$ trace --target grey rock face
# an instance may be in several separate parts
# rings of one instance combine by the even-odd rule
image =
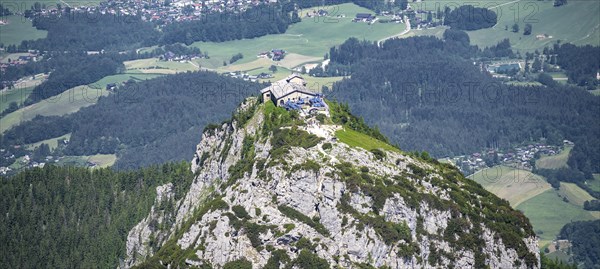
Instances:
[[[166,185],[157,189],[157,201],[148,217],[130,231],[127,243],[127,266],[138,264],[153,251],[148,247],[149,237],[160,238],[161,245],[169,239],[174,240],[181,250],[192,250],[194,254],[185,260],[188,265],[208,263],[218,269],[228,262],[244,258],[252,262],[254,268],[262,268],[272,255],[272,249],[282,249],[292,260],[299,256],[297,244],[303,237],[313,244],[315,254],[324,259],[333,267],[353,268],[362,263],[393,268],[476,268],[475,253],[445,241],[443,235],[453,217],[451,210],[439,210],[427,201],[420,201],[412,207],[403,195],[395,193],[387,198],[377,214],[373,211],[376,198],[364,192],[351,192],[347,183],[340,176],[336,166],[345,161],[355,167],[368,167],[368,174],[375,178],[390,179],[397,177],[407,178],[419,192],[426,193],[444,200],[450,200],[449,190],[437,187],[434,180],[444,180],[430,164],[397,152],[386,152],[385,160],[378,160],[367,150],[351,147],[338,141],[324,141],[312,148],[293,147],[283,158],[286,164],[279,162],[269,165],[271,145],[270,138],[255,139],[253,147],[255,159],[265,159],[265,166],[260,169],[255,161],[252,168],[231,184],[226,184],[231,177],[230,169],[242,160],[243,140],[248,136],[257,137],[265,119],[263,113],[255,113],[254,117],[241,126],[236,122],[204,133],[190,167],[197,176],[182,201],[176,201],[175,224],[166,231],[156,231],[150,227],[153,220],[161,222],[161,215],[154,210],[168,196],[171,186]],[[493,268],[513,268],[515,264],[525,265],[515,251],[496,239],[492,230],[482,225],[483,232],[485,264]],[[381,218],[388,225],[405,223],[410,231],[410,239],[389,243],[381,234],[380,228],[364,220]],[[178,239],[174,232],[193,217],[193,212],[215,197],[220,197],[229,207],[210,210],[192,222]],[[281,205],[292,208],[311,221],[301,221],[281,211]],[[415,178],[410,168],[413,164],[431,172],[425,178]],[[308,160],[320,165],[318,171],[292,168]],[[537,255],[537,240],[533,237],[523,239],[530,252]],[[248,216],[240,219],[234,217],[233,206],[241,206]],[[410,245],[414,247],[408,256],[401,255],[401,247]],[[354,213],[342,210],[344,196]],[[445,252],[432,265],[430,255]],[[257,234],[250,230],[253,224],[264,229]],[[331,143],[333,148],[326,150],[320,149],[325,142]],[[314,223],[321,225],[327,232],[317,229]]]

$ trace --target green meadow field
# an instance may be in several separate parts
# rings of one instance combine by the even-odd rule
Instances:
[[[48,31],[38,30],[32,26],[32,22],[24,17],[15,15],[0,18],[8,24],[0,25],[0,43],[2,43],[6,46],[11,45],[19,45],[22,41],[27,40],[33,40],[42,38],[46,38],[47,32]]]
[[[139,81],[146,80],[162,76],[162,74],[155,74],[135,73],[128,71],[124,74],[119,74],[105,77],[98,81],[88,85],[92,88],[97,89],[105,89],[107,84],[116,83],[121,83],[130,80]]]
[[[527,171],[505,166],[495,166],[478,172],[468,177],[481,184],[485,189],[510,202],[511,206],[523,212],[530,220],[537,235],[541,237],[540,247],[544,246],[554,239],[564,225],[572,221],[600,219],[600,212],[585,211],[582,206],[584,201],[594,199],[586,191],[574,184],[561,182],[561,186],[559,190],[554,189],[540,176]]]
[[[600,1],[570,1],[567,5],[559,7],[553,7],[553,1],[521,1],[511,10],[512,5],[507,5],[502,7],[502,16],[500,16],[498,24],[494,28],[475,31],[469,34],[473,42],[478,45],[487,46],[495,44],[505,38],[510,38],[515,49],[526,51],[530,51],[547,46],[559,40],[564,43],[568,42],[578,45],[592,44],[596,45],[600,44],[600,5]],[[528,36],[521,34],[526,23],[532,24],[532,34]],[[514,23],[518,23],[521,30],[519,33],[511,33],[510,28]],[[541,40],[535,37],[538,35],[547,35],[553,37]],[[508,25],[509,31],[504,30]]]
[[[66,156],[60,159],[57,164],[60,165],[87,166],[86,165],[88,162],[96,164],[96,168],[103,168],[111,166],[116,162],[117,157],[113,154],[97,154],[99,155],[83,156]]]
[[[281,80],[294,73],[298,73],[291,69],[281,66],[277,66],[277,71],[273,73],[269,68],[273,63],[271,60],[262,58],[255,61],[248,63],[236,65],[230,65],[216,69],[217,73],[225,73],[239,71],[246,72],[250,75],[258,75],[262,73],[272,74],[273,78],[259,79],[259,82],[272,82]],[[307,75],[303,75],[304,79],[306,80],[308,89],[314,92],[321,92],[323,85],[331,88],[334,83],[343,79],[345,77],[314,77]]]
[[[429,10],[435,11],[438,3],[442,8],[446,5],[454,8],[461,4],[471,4],[477,7],[486,7],[496,12],[498,16],[498,22],[495,27],[468,32],[471,39],[471,43],[483,47],[494,45],[505,38],[509,38],[514,49],[523,53],[533,51],[550,45],[558,40],[564,43],[568,42],[578,45],[600,45],[600,1],[569,1],[567,5],[559,7],[553,7],[553,1],[512,1],[502,0],[481,2],[467,1],[427,1],[423,4]],[[439,28],[413,31],[417,35],[434,35],[440,37],[446,27],[437,27]],[[523,35],[523,29],[527,23],[532,24],[532,34],[527,36]],[[515,23],[519,24],[520,32],[515,34],[510,30]],[[537,39],[536,35],[548,35],[552,38]]]
[[[28,87],[24,88],[8,89],[0,91],[0,112],[1,112],[8,108],[10,104],[10,103],[14,102],[20,105],[24,102],[31,93],[33,89],[33,87]]]
[[[58,95],[50,97],[46,99],[8,114],[1,118],[0,119],[0,132],[3,132],[22,122],[31,120],[38,115],[47,116],[59,116],[69,114],[75,112],[81,108],[95,104],[100,96],[105,96],[109,94],[107,90],[94,89],[88,86],[79,86],[68,90]]]
[[[146,74],[174,74],[182,72],[193,71],[198,71],[199,67],[197,64],[188,62],[165,61],[161,61],[157,58],[150,58],[148,59],[143,59],[135,60],[124,62],[125,68],[127,73]]]
[[[559,154],[551,156],[543,156],[539,159],[536,162],[536,166],[537,168],[546,169],[557,169],[565,167],[567,167],[567,163],[569,155],[573,147],[571,146],[566,146]]]
[[[564,225],[573,221],[590,220],[598,219],[598,216],[594,216],[588,211],[583,210],[580,206],[575,205],[569,202],[564,202],[555,190],[551,189],[544,192],[520,204],[516,209],[521,210],[528,217],[532,224],[537,235],[543,240],[540,244],[541,246],[548,241],[554,240]]]
[[[497,166],[485,169],[468,177],[471,179],[482,185],[485,189],[510,202],[511,206],[515,207],[537,195],[551,189],[551,186],[540,176],[527,171],[505,166]]]
[[[586,183],[591,189],[595,191],[599,191],[600,193],[600,174],[594,174],[594,179],[592,180],[588,180]]]
[[[237,40],[219,43],[209,42],[197,42],[191,45],[200,48],[203,52],[208,52],[210,59],[203,59],[198,62],[205,68],[215,69],[223,66],[223,61],[228,61],[235,54],[242,53],[245,57],[235,64],[249,63],[256,60],[258,53],[276,48],[285,50],[290,53],[298,54],[307,57],[296,61],[298,65],[305,62],[313,61],[315,57],[321,59],[328,52],[330,47],[341,44],[350,37],[374,41],[400,33],[405,29],[405,25],[392,23],[388,24],[378,23],[371,25],[364,23],[353,23],[352,20],[357,13],[374,13],[369,10],[353,4],[344,4],[325,7],[330,13],[330,17],[305,18],[299,23],[290,26],[285,34],[269,35],[252,39]],[[345,17],[336,18],[340,15]]]
[[[582,207],[585,201],[594,200],[595,198],[591,196],[588,192],[573,183],[569,183],[561,182],[561,187],[560,185],[559,194],[563,197],[565,197],[570,201],[568,202]],[[591,214],[600,213],[596,211],[591,211]]]
[[[313,92],[321,92],[323,86],[327,86],[331,89],[334,83],[343,79],[345,77],[314,77],[307,75],[303,75],[304,78],[307,84],[307,88]],[[285,78],[294,72],[294,71],[287,69],[282,68],[278,68],[277,72],[273,74],[275,76],[272,78],[258,80],[261,82],[272,82],[284,79]],[[266,68],[261,68],[250,72],[248,74],[255,75],[262,73],[262,72],[267,73],[271,72]]]
[[[70,133],[59,137],[53,138],[30,144],[27,144],[26,147],[31,150],[32,150],[38,147],[42,144],[47,144],[49,147],[51,151],[57,148],[60,139],[61,140],[69,140],[71,136],[71,134]]]

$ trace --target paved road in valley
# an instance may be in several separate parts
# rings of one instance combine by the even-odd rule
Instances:
[[[408,17],[404,16],[404,19],[403,19],[406,25],[406,29],[402,32],[399,34],[387,37],[378,41],[378,46],[381,47],[381,44],[385,41],[394,38],[400,37],[404,35],[405,35],[411,31],[411,27],[410,20],[409,21]]]

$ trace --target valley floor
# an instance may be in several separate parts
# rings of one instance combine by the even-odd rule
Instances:
[[[559,190],[554,189],[540,176],[527,171],[505,166],[495,166],[478,172],[468,177],[480,184],[487,190],[510,202],[511,206],[523,212],[530,220],[536,232],[540,239],[539,244],[540,249],[547,247],[557,236],[564,225],[571,222],[600,219],[600,212],[583,210],[583,202],[594,199],[586,191],[574,184],[561,182],[561,186]]]

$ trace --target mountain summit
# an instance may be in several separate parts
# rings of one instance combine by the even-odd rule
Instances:
[[[150,214],[130,231],[128,237],[126,267],[153,268],[183,268],[188,267],[211,268],[453,268],[540,268],[537,240],[528,219],[521,213],[511,208],[508,202],[483,189],[479,184],[467,179],[453,166],[437,162],[426,154],[406,153],[388,143],[378,131],[365,125],[362,120],[350,114],[347,106],[329,101],[325,108],[304,113],[302,108],[288,111],[263,98],[248,98],[238,109],[230,121],[206,127],[191,165],[196,176],[187,194],[177,201],[173,195],[173,185],[169,184],[157,188],[157,197]]]

